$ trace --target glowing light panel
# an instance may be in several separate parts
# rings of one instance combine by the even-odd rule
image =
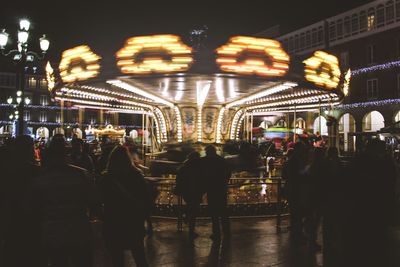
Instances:
[[[289,66],[289,56],[283,49],[278,41],[267,39],[241,36],[237,36],[230,39],[229,43],[221,47],[216,50],[218,56],[216,60],[221,70],[243,74],[253,74],[263,76],[283,76],[288,72]],[[244,60],[239,58],[244,57]]]
[[[192,52],[192,48],[184,44],[178,36],[174,35],[154,35],[152,36],[145,36],[133,37],[127,40],[125,46],[116,53],[117,61],[118,66],[123,73],[130,74],[160,73],[182,71],[189,69],[193,61]]]
[[[335,56],[322,51],[316,51],[312,57],[304,61],[305,65],[305,78],[309,81],[319,86],[325,87],[329,89],[333,89],[337,87],[339,83],[340,79],[341,72],[340,72],[338,60]]]
[[[352,73],[350,69],[348,69],[345,75],[344,80],[343,89],[343,93],[346,97],[349,93],[350,86],[350,82],[352,74]]]
[[[90,47],[85,45],[81,45],[71,49],[65,50],[62,54],[62,58],[59,67],[61,77],[64,82],[68,83],[85,80],[95,77],[98,75],[100,69],[99,60],[102,58],[91,51]]]

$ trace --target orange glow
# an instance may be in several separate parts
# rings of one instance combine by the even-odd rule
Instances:
[[[340,72],[338,59],[335,56],[322,51],[316,51],[313,56],[302,62],[305,63],[305,77],[308,81],[312,82],[317,85],[332,89],[336,88],[339,84],[341,72]]]
[[[62,58],[59,67],[61,77],[64,82],[68,83],[85,80],[95,77],[98,75],[100,68],[99,61],[101,57],[92,52],[90,48],[85,45],[81,45],[64,51],[62,54]],[[74,62],[78,62],[81,63],[78,67],[71,64]]]
[[[219,56],[218,56],[216,61],[220,67],[220,70],[242,74],[254,74],[264,76],[283,76],[288,72],[289,66],[289,56],[283,49],[278,41],[267,39],[241,36],[237,36],[230,39],[229,43],[220,47],[216,51]],[[238,62],[237,57],[244,52],[251,52],[259,54],[262,53],[267,58],[273,62],[270,64],[256,56],[249,56],[242,62]]]
[[[128,39],[125,46],[116,53],[117,63],[122,73],[131,74],[139,74],[184,71],[188,70],[193,62],[192,49],[181,41],[180,37],[173,35],[154,35],[152,36],[147,36],[133,37]],[[141,53],[144,53],[149,51],[153,56],[144,58],[139,62],[136,57]],[[160,57],[154,57],[155,52],[160,54],[167,53],[171,58],[169,61]]]

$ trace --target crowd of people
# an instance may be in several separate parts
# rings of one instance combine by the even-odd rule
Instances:
[[[385,151],[385,143],[377,139],[371,139],[366,146],[364,151],[345,164],[339,158],[337,148],[331,147],[326,150],[318,147],[312,147],[302,142],[298,142],[288,152],[288,160],[283,164],[282,177],[287,183],[285,190],[289,203],[292,244],[308,244],[311,249],[318,249],[323,245],[324,251],[325,266],[393,266],[388,262],[393,259],[388,231],[395,221],[395,193],[396,167],[394,161]],[[320,226],[322,226],[323,244],[317,243],[317,234]]]
[[[154,197],[137,161],[128,148],[122,145],[104,146],[100,157],[94,158],[90,155],[88,145],[75,137],[68,149],[63,135],[55,135],[47,145],[38,152],[32,139],[28,136],[20,136],[0,148],[0,160],[2,175],[0,181],[0,210],[2,217],[0,221],[0,263],[7,267],[22,266],[66,266],[70,263],[84,267],[92,266],[93,261],[94,241],[91,219],[95,217],[102,221],[103,239],[114,267],[124,266],[124,251],[130,250],[137,266],[148,266],[144,244],[145,235],[151,233],[150,213],[154,201]],[[287,159],[283,165],[282,176],[285,182],[284,192],[289,202],[291,244],[300,245],[308,244],[311,250],[324,249],[325,266],[382,266],[382,259],[388,259],[387,230],[394,220],[395,188],[396,171],[394,161],[385,153],[385,143],[376,139],[370,141],[362,153],[346,164],[340,161],[337,148],[316,147],[299,139],[287,152]],[[230,238],[230,226],[227,205],[228,182],[231,176],[231,166],[224,158],[218,155],[215,146],[207,145],[204,158],[197,152],[190,153],[177,173],[175,193],[183,198],[187,207],[188,235],[190,240],[196,239],[195,224],[203,196],[207,195],[208,206],[212,224],[212,233],[210,237],[214,242]],[[318,233],[322,225],[323,244],[318,243]]]
[[[94,238],[91,221],[95,217],[102,221],[102,230],[104,242],[114,267],[124,267],[124,251],[130,250],[137,266],[148,266],[144,248],[145,226],[151,230],[150,212],[153,204],[154,198],[141,170],[134,165],[135,160],[127,147],[122,145],[104,146],[101,156],[95,160],[90,154],[86,143],[76,138],[72,140],[71,147],[67,147],[64,135],[55,135],[47,145],[38,152],[31,137],[27,136],[20,136],[0,148],[0,159],[2,174],[0,188],[0,211],[2,215],[0,222],[0,263],[7,267],[34,266],[67,266],[71,263],[75,266],[90,267],[93,262]],[[230,235],[226,200],[227,184],[231,174],[229,167],[223,158],[217,155],[215,147],[209,145],[206,149],[206,156],[201,158],[198,153],[191,154],[179,172],[176,192],[184,197],[187,202],[190,224],[189,239],[195,239],[194,227],[196,214],[203,194],[207,193],[210,207],[213,229],[212,240],[220,240],[222,233],[225,239]]]

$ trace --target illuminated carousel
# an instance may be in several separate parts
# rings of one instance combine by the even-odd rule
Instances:
[[[77,107],[124,113],[144,114],[150,118],[158,144],[191,141],[205,143],[223,143],[229,140],[237,140],[244,129],[243,121],[251,116],[275,112],[296,112],[309,111],[324,107],[332,107],[342,100],[349,77],[340,71],[338,59],[334,56],[322,51],[316,51],[310,58],[290,58],[278,41],[267,39],[240,36],[231,38],[228,43],[211,52],[203,51],[195,51],[175,35],[156,35],[129,38],[124,45],[116,54],[116,64],[120,73],[112,76],[102,73],[101,58],[90,47],[83,45],[64,51],[58,69],[53,69],[48,63],[47,74],[50,89],[56,101],[69,103]]]

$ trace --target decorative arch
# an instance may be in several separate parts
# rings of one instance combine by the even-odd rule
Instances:
[[[394,116],[394,123],[399,122],[400,122],[400,109]]]
[[[363,132],[375,132],[379,130],[384,127],[384,118],[382,114],[380,112],[376,111],[372,111],[363,116],[362,125]]]
[[[313,126],[313,132],[315,135],[318,131],[321,135],[328,135],[328,131],[327,122],[326,118],[321,115],[322,116],[318,116],[314,121]]]

